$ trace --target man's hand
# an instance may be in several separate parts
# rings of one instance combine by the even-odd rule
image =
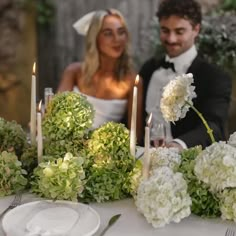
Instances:
[[[173,141],[171,142],[166,143],[166,147],[170,148],[171,147],[178,148],[180,152],[181,150],[182,152],[183,148],[179,143]]]

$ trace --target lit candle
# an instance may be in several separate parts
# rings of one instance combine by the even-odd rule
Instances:
[[[149,174],[150,162],[150,155],[149,151],[150,147],[150,128],[152,117],[152,113],[150,113],[145,129],[145,138],[144,155],[143,172],[143,177],[144,179],[148,179]]]
[[[34,145],[36,144],[36,84],[35,67],[35,62],[33,66],[33,71],[31,85],[31,106],[30,123],[30,136],[31,144]]]
[[[135,83],[133,89],[133,93],[132,110],[131,121],[130,138],[130,151],[131,155],[135,157],[136,139],[136,131],[137,113],[137,106],[138,90],[137,86],[139,81],[139,75],[137,75],[135,81]]]
[[[42,127],[42,122],[41,105],[42,101],[40,101],[37,114],[37,148],[38,160],[38,164],[41,163],[42,159],[43,151],[43,144]]]

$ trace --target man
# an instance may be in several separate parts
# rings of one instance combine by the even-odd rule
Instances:
[[[212,130],[216,141],[225,139],[224,129],[227,118],[231,92],[231,81],[228,75],[215,66],[208,63],[198,55],[195,45],[195,40],[199,33],[201,22],[201,6],[194,0],[164,0],[160,3],[157,15],[159,20],[160,30],[160,39],[166,52],[165,58],[158,60],[152,58],[145,63],[141,69],[140,74],[143,78],[144,85],[145,109],[147,113],[153,112],[153,124],[164,122],[160,109],[160,101],[163,87],[172,79],[181,74],[189,73],[193,74],[195,90],[197,96],[193,101],[194,105],[202,114],[207,121]],[[205,147],[211,144],[211,141],[205,127],[200,119],[191,108],[185,117],[174,124],[167,124],[167,147],[178,147],[179,149],[201,145]]]

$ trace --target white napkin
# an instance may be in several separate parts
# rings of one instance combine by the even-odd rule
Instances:
[[[68,236],[68,233],[72,228],[77,221],[79,217],[79,214],[74,210],[70,208],[64,207],[60,206],[62,207],[53,207],[46,209],[44,209],[37,213],[26,225],[27,236],[63,236],[67,234]]]

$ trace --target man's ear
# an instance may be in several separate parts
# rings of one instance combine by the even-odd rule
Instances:
[[[201,28],[201,25],[199,24],[195,24],[197,25],[193,26],[193,30],[195,31],[196,35],[196,37],[199,33]]]

